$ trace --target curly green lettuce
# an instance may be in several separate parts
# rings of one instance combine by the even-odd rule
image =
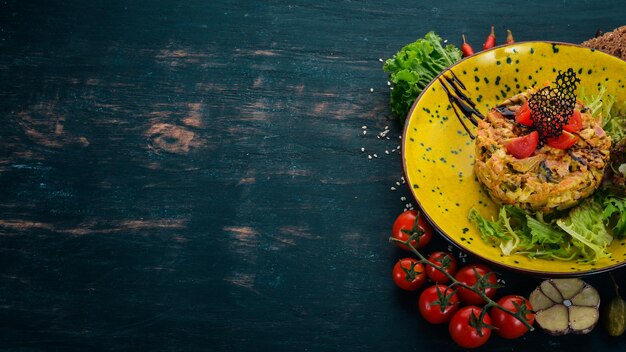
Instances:
[[[532,215],[510,205],[502,206],[497,219],[491,220],[486,219],[475,209],[470,210],[469,219],[478,229],[484,241],[499,246],[503,254],[507,256],[516,253],[526,255],[533,258],[551,258],[566,261],[576,259],[582,262],[594,262],[609,255],[606,249],[612,242],[614,234],[620,238],[619,231],[623,231],[622,227],[626,226],[622,221],[626,220],[621,218],[626,202],[622,199],[614,197],[609,201],[602,196],[587,200],[573,209],[564,217],[547,221],[540,215]],[[615,226],[609,226],[609,219],[613,219]],[[614,220],[616,213],[620,216],[619,220]]]
[[[626,138],[626,102],[618,102],[615,96],[607,92],[606,86],[602,85],[596,94],[589,93],[581,86],[579,97],[584,104],[590,111],[593,117],[601,117],[602,121],[602,126],[605,131],[611,138],[614,143]]]
[[[404,123],[408,113],[416,99],[425,87],[440,73],[448,67],[461,59],[461,51],[453,45],[442,46],[442,39],[431,31],[425,37],[405,46],[391,58],[386,61],[383,66],[384,71],[389,72],[389,79],[393,84],[390,96],[390,104],[392,112]]]

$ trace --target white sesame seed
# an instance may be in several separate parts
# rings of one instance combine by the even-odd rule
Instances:
[[[379,62],[383,62],[385,61],[381,58],[379,58]]]
[[[361,152],[364,152],[365,150],[365,148],[363,147],[361,147]]]
[[[389,81],[387,81],[387,85],[390,86],[391,86],[391,82]]]
[[[385,128],[383,129],[388,130],[389,128],[389,126],[385,126]]]
[[[395,88],[391,87],[390,86],[390,90],[393,90]]]
[[[405,201],[406,199],[407,198],[403,196],[399,199],[402,201]]]
[[[370,155],[368,155],[368,159],[372,159],[372,156]]]
[[[366,135],[367,133],[367,131],[363,130],[363,135]]]
[[[384,137],[388,140],[391,138],[389,137]]]
[[[394,191],[397,189],[394,187],[389,188],[393,191]]]
[[[396,182],[396,185],[399,186],[401,185],[400,182]]]
[[[365,125],[361,127],[363,128],[361,129],[367,129],[367,126]]]
[[[377,158],[378,158],[378,155],[377,154],[373,154],[374,157]]]
[[[370,88],[370,92],[373,92],[375,90],[372,88]]]
[[[448,43],[448,40],[446,39],[445,38],[443,42],[444,44]]]
[[[389,150],[385,150],[385,154],[389,155],[387,154],[389,154]]]
[[[399,139],[403,139],[402,138],[401,134],[400,136],[398,136]]]

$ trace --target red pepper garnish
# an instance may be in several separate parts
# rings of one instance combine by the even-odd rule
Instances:
[[[489,49],[494,47],[496,43],[496,39],[494,31],[494,26],[491,26],[491,31],[483,45],[483,50]]]
[[[507,29],[507,35],[506,42],[504,42],[508,45],[509,44],[513,44],[515,42],[511,31]]]
[[[464,34],[462,35],[463,41],[463,45],[462,43],[461,50],[464,58],[472,55],[474,54],[474,50],[473,49],[466,41]]]

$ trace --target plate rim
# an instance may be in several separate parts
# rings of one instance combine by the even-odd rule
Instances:
[[[559,41],[549,41],[533,40],[531,41],[521,41],[510,44],[503,44],[462,59],[449,66],[433,78],[425,87],[415,100],[412,105],[405,119],[402,135],[402,148],[401,152],[403,173],[407,186],[421,213],[443,238],[467,254],[501,268],[514,272],[535,277],[554,278],[581,277],[608,272],[617,269],[626,265],[626,259],[619,263],[597,269],[591,269],[582,271],[568,272],[563,272],[545,271],[530,269],[524,269],[490,259],[462,245],[449,236],[430,216],[424,209],[420,201],[417,197],[409,180],[406,156],[407,136],[409,123],[417,104],[430,87],[443,75],[458,65],[467,60],[506,47],[510,47],[521,44],[525,45],[534,43],[538,44],[561,45],[570,46],[591,51],[592,52],[598,52],[607,57],[626,63],[626,60],[619,58],[596,49],[585,47],[579,44]]]

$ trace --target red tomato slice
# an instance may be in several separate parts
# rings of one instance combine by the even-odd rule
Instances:
[[[550,138],[547,140],[547,144],[552,147],[558,149],[567,149],[574,145],[578,140],[578,136],[575,135],[566,131],[562,131],[564,132],[558,137]]]
[[[582,117],[580,111],[576,110],[574,110],[573,114],[570,116],[569,121],[567,125],[563,126],[563,129],[568,132],[575,132],[579,131],[582,127]]]
[[[508,152],[512,155],[518,159],[522,159],[530,156],[536,149],[538,144],[539,136],[538,131],[534,131],[529,134],[524,136],[513,138],[505,142],[505,146]]]
[[[515,115],[515,118],[517,122],[521,124],[527,126],[532,126],[531,111],[529,107],[528,101],[526,101],[517,111]]]

